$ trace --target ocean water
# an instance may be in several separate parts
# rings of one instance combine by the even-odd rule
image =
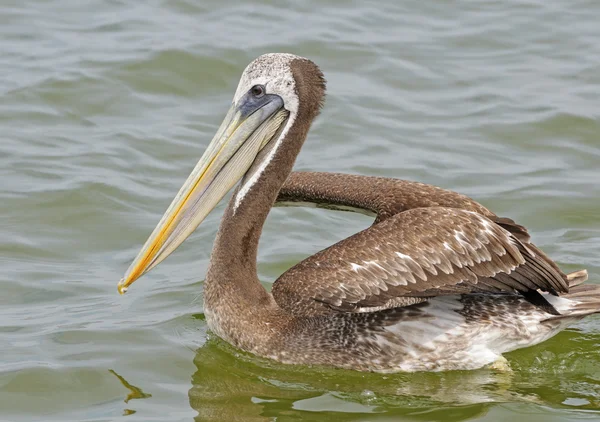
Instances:
[[[592,284],[600,282],[600,5],[593,0],[509,0],[501,2],[456,0],[446,2],[398,1],[231,1],[7,0],[0,5],[0,407],[1,421],[152,421],[299,421],[500,421],[504,420],[563,421],[600,419],[600,317],[590,317],[541,345],[507,354],[513,372],[479,371],[382,375],[276,364],[238,351],[207,332],[202,309],[203,281],[223,205],[219,206],[180,249],[120,297],[115,286],[212,137],[228,107],[243,68],[258,55],[268,52],[289,52],[309,57],[321,67],[328,81],[328,100],[298,159],[295,169],[366,174],[417,180],[465,193],[498,213],[527,226],[535,241],[567,271],[588,268]],[[370,224],[368,217],[319,209],[275,209],[268,218],[260,248],[260,277],[267,286],[292,264]]]

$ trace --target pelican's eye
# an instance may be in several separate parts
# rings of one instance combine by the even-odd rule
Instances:
[[[254,97],[258,98],[262,97],[265,93],[265,87],[262,85],[254,85],[251,89],[250,91]]]

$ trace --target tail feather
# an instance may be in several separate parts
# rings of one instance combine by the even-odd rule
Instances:
[[[581,270],[567,275],[567,279],[569,283],[569,293],[561,294],[556,300],[561,302],[558,308],[561,315],[551,317],[547,319],[573,318],[574,317],[579,318],[596,313],[600,313],[600,285],[596,284],[583,284],[588,278],[587,270]],[[550,302],[552,304],[552,300],[549,296]],[[564,302],[565,298],[569,302]]]
[[[568,294],[561,296],[574,302],[572,309],[572,313],[583,314],[581,313],[587,314],[600,312],[600,285],[590,284],[585,284],[573,287]]]
[[[570,288],[573,287],[577,286],[583,283],[588,280],[588,275],[587,270],[583,269],[578,271],[567,274],[567,280]]]

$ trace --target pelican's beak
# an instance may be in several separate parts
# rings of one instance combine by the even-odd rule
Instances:
[[[237,104],[233,104],[216,134],[198,163],[186,181],[118,285],[119,292],[123,294],[132,283],[167,257],[191,234],[223,197],[243,176],[251,166],[259,152],[274,136],[283,125],[289,114],[285,109],[281,97],[271,94],[265,94],[258,98],[248,93],[239,100]]]

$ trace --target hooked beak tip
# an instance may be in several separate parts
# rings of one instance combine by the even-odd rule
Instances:
[[[124,279],[121,279],[118,284],[118,290],[119,294],[123,295],[127,292],[128,288],[125,284],[124,281]]]

